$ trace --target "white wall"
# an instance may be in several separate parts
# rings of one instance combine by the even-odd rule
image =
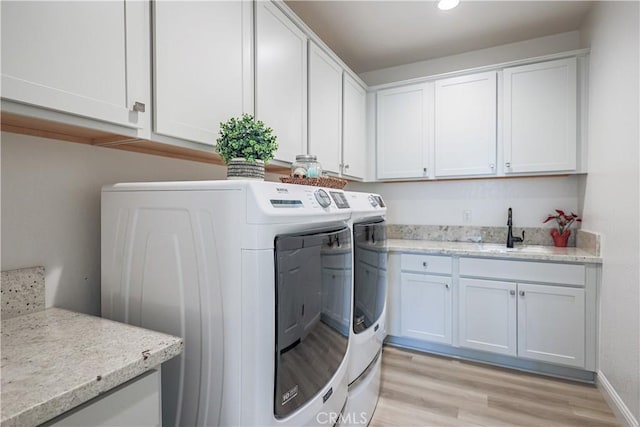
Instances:
[[[635,417],[635,426],[640,418],[640,237],[639,128],[639,29],[640,11],[639,2],[601,2],[596,4],[583,25],[583,43],[591,48],[589,87],[590,98],[588,175],[581,184],[583,195],[580,202],[584,207],[583,228],[601,233],[603,260],[600,321],[600,370]]]
[[[100,314],[100,186],[125,181],[154,181],[216,179],[225,178],[226,168],[205,164],[52,140],[2,133],[1,152],[1,186],[2,202],[1,220],[2,270],[42,265],[46,268],[46,305],[67,308],[91,314]]]
[[[578,207],[577,177],[571,177],[525,178],[428,182],[363,184],[349,184],[346,189],[356,191],[368,191],[381,194],[388,206],[388,219],[390,223],[399,224],[434,225],[506,226],[507,208],[513,207],[514,227],[542,227],[547,214],[558,208],[576,212]],[[462,215],[465,210],[471,211],[471,221],[465,222]]]
[[[577,49],[580,47],[580,36],[578,30],[534,39],[473,51],[451,56],[424,61],[362,73],[360,77],[370,86],[461,70],[550,54]]]

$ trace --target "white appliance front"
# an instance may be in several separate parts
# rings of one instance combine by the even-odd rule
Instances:
[[[348,377],[349,381],[349,394],[347,406],[343,417],[346,425],[365,425],[369,423],[373,415],[379,395],[380,387],[382,345],[386,335],[386,300],[387,278],[386,223],[385,221],[386,207],[380,195],[357,192],[345,192],[346,196],[352,210],[351,225],[353,234],[354,258],[354,304],[350,342]]]
[[[342,412],[347,396],[347,351],[326,384],[319,384],[317,393],[285,417],[275,416],[276,326],[276,281],[274,243],[276,236],[299,234],[311,235],[321,230],[337,230],[344,226],[350,215],[349,209],[339,202],[341,192],[327,189],[321,197],[317,197],[318,188],[264,182],[228,181],[204,181],[200,182],[119,184],[102,189],[102,313],[104,317],[183,337],[185,345],[184,353],[163,365],[163,424],[204,426],[227,425],[325,425],[324,417]],[[327,207],[325,195],[332,199]]]

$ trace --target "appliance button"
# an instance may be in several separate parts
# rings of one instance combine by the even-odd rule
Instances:
[[[368,199],[371,206],[374,207],[374,208],[378,206],[378,202],[374,196],[373,195],[369,195]]]

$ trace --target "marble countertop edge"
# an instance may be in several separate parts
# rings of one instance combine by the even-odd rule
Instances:
[[[88,320],[98,325],[121,326],[129,333],[151,336],[157,340],[155,346],[138,355],[132,355],[120,366],[105,371],[98,371],[100,379],[92,374],[83,375],[83,380],[70,385],[68,389],[55,395],[47,396],[47,400],[25,406],[22,402],[7,402],[9,396],[4,393],[11,393],[11,386],[3,382],[3,396],[2,413],[0,419],[0,427],[29,426],[35,426],[50,420],[109,391],[179,355],[183,350],[183,340],[172,336],[104,319],[56,308],[51,308],[42,312],[30,314],[9,319],[2,322],[3,330],[6,330],[5,325],[9,326],[9,332],[14,340],[20,339],[20,330],[15,329],[15,322],[23,322],[27,317],[34,318],[39,315],[44,316],[49,315],[56,319],[60,318],[64,322],[82,322]],[[37,381],[38,372],[32,372],[33,380]],[[3,377],[6,371],[4,355],[3,356]],[[35,326],[27,329],[33,332],[39,326]],[[19,395],[25,390],[19,389],[15,395]],[[78,337],[79,341],[84,337]]]
[[[588,264],[602,264],[602,258],[584,250],[575,247],[565,248],[558,248],[551,246],[525,245],[509,249],[504,245],[492,243],[450,242],[419,240],[389,239],[387,243],[387,249],[391,252],[413,253],[422,254],[462,256],[539,261],[583,263]]]

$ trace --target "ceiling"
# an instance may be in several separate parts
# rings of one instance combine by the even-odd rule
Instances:
[[[285,0],[286,4],[349,66],[357,73],[457,54],[470,51],[578,29],[582,20],[590,9],[592,2],[586,1],[480,1],[462,0],[457,8],[447,11],[438,10],[435,1],[361,0]]]

